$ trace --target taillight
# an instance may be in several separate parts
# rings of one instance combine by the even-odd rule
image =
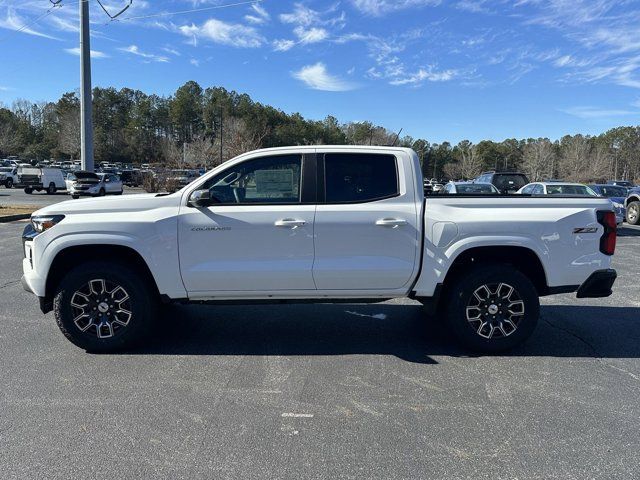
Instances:
[[[617,226],[615,213],[610,211],[597,211],[597,220],[604,228],[604,232],[600,240],[600,251],[606,255],[613,255],[615,251],[617,236],[616,232]]]

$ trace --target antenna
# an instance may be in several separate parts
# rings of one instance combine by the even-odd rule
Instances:
[[[401,128],[396,135],[394,142],[389,146],[396,146],[396,144],[403,129],[404,128]]]

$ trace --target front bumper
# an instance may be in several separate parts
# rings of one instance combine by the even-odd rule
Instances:
[[[76,190],[72,188],[73,189],[69,190],[70,195],[75,196],[97,196],[99,192],[100,191],[80,190]]]
[[[580,286],[576,294],[577,298],[596,298],[607,297],[612,294],[612,287],[617,277],[617,272],[613,269],[597,270],[590,275],[588,279]]]

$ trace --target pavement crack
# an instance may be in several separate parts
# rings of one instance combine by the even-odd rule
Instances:
[[[602,365],[610,369],[615,370],[628,376],[636,382],[640,382],[640,376],[637,375],[623,368],[608,362],[604,359],[602,355],[593,344],[578,334],[568,329],[555,324],[543,317],[540,318],[551,327],[566,333],[578,340],[585,345],[591,350],[593,358],[594,358]]]
[[[3,289],[9,286],[17,284],[21,281],[20,280],[16,280],[14,281],[13,281],[6,283],[2,285],[0,285],[0,289]]]

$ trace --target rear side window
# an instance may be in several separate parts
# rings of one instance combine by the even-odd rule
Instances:
[[[499,190],[517,191],[528,183],[528,180],[526,176],[522,174],[495,174],[492,182]]]
[[[398,177],[396,159],[393,155],[369,154],[326,154],[324,158],[325,168],[325,197],[327,203],[353,203],[373,201],[392,197],[399,195]]]

